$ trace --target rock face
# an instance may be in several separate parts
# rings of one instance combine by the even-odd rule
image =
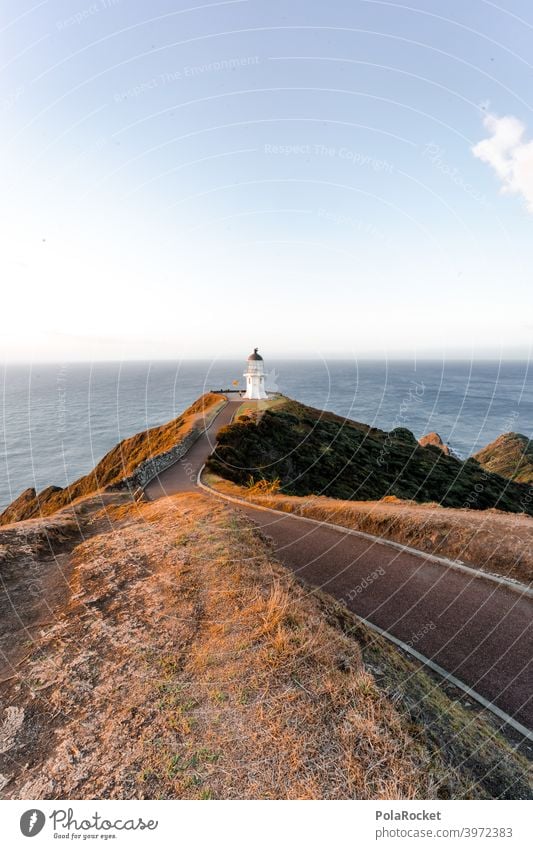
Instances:
[[[1,515],[4,523],[16,522],[26,518],[31,518],[33,515],[33,510],[35,506],[36,498],[36,490],[33,488],[28,488],[21,493],[9,506]]]
[[[457,456],[442,439],[440,435],[436,432],[431,432],[420,438],[419,443],[423,448],[430,445],[437,447],[447,456]]]
[[[473,456],[481,466],[490,472],[494,472],[513,481],[529,484],[533,484],[533,442],[522,434],[511,432],[502,435]]]
[[[0,524],[6,524],[19,521],[40,515],[45,509],[45,507],[56,494],[64,492],[61,487],[53,486],[48,486],[37,495],[35,488],[28,488],[16,499],[12,503],[0,516]]]
[[[47,516],[66,506],[79,497],[89,495],[101,489],[134,489],[145,484],[160,471],[181,457],[198,437],[204,428],[225,402],[224,396],[217,393],[208,393],[202,396],[181,415],[168,423],[139,433],[122,441],[103,457],[92,472],[65,488],[50,486],[37,494],[33,487],[26,490],[0,514],[0,525],[40,516]]]
[[[473,458],[463,462],[433,442],[423,447],[406,428],[397,428],[389,433],[285,399],[280,405],[251,415],[247,421],[238,421],[218,432],[219,443],[208,463],[214,472],[240,485],[260,480],[279,481],[284,495],[327,495],[333,498],[351,500],[378,500],[389,495],[422,503],[435,502],[443,506],[476,509],[496,508],[502,510],[533,515],[533,488],[525,484],[511,483],[505,478],[486,470]]]

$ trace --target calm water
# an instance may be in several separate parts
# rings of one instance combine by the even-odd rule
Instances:
[[[30,485],[38,490],[50,484],[63,486],[91,470],[101,457],[120,440],[138,431],[175,417],[205,390],[229,387],[233,379],[242,377],[243,361],[194,362],[181,363],[75,364],[33,366],[11,365],[3,369],[0,441],[0,509]],[[418,437],[435,429],[463,458],[471,454],[503,432],[514,430],[533,436],[533,388],[528,363],[407,362],[335,361],[268,361],[269,386],[306,403],[385,429],[406,426]]]

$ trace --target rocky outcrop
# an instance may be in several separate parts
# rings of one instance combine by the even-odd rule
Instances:
[[[445,455],[457,457],[455,453],[442,439],[440,435],[436,432],[431,432],[421,437],[418,441],[422,447],[433,446],[441,450]]]
[[[16,522],[26,518],[30,518],[34,515],[33,511],[36,500],[36,490],[33,488],[28,488],[21,493],[9,506],[1,515],[1,517],[4,523]]]
[[[0,524],[6,524],[19,521],[40,515],[46,505],[52,497],[64,491],[61,487],[53,486],[49,486],[37,494],[35,488],[27,488],[0,516]]]

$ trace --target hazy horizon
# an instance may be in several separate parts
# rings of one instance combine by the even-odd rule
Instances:
[[[330,361],[351,363],[366,362],[385,363],[389,362],[400,363],[444,363],[452,362],[477,364],[488,363],[523,363],[527,364],[532,361],[530,356],[482,356],[470,357],[463,355],[449,355],[442,357],[428,355],[414,357],[400,354],[380,357],[368,355],[353,356],[341,355],[307,356],[303,355],[278,353],[274,356],[265,357],[265,362],[293,361],[298,362],[315,362]],[[239,356],[235,354],[228,354],[222,356],[210,358],[206,357],[165,357],[114,359],[68,359],[8,360],[0,361],[0,366],[6,368],[13,366],[66,365],[126,365],[130,363],[186,363],[246,362],[246,356]]]

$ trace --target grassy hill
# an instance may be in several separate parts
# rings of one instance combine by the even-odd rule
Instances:
[[[533,442],[523,435],[511,432],[502,435],[473,456],[486,470],[500,475],[514,481],[533,485]]]
[[[436,445],[421,446],[412,433],[403,427],[389,433],[286,399],[275,406],[255,413],[248,412],[219,432],[219,443],[208,464],[212,471],[240,485],[259,480],[279,480],[282,493],[293,495],[323,495],[346,500],[374,500],[389,496],[421,502],[436,502],[444,506],[478,509],[496,508],[507,511],[533,513],[533,489],[527,485],[510,481],[484,468],[473,458],[463,462],[445,453]]]

